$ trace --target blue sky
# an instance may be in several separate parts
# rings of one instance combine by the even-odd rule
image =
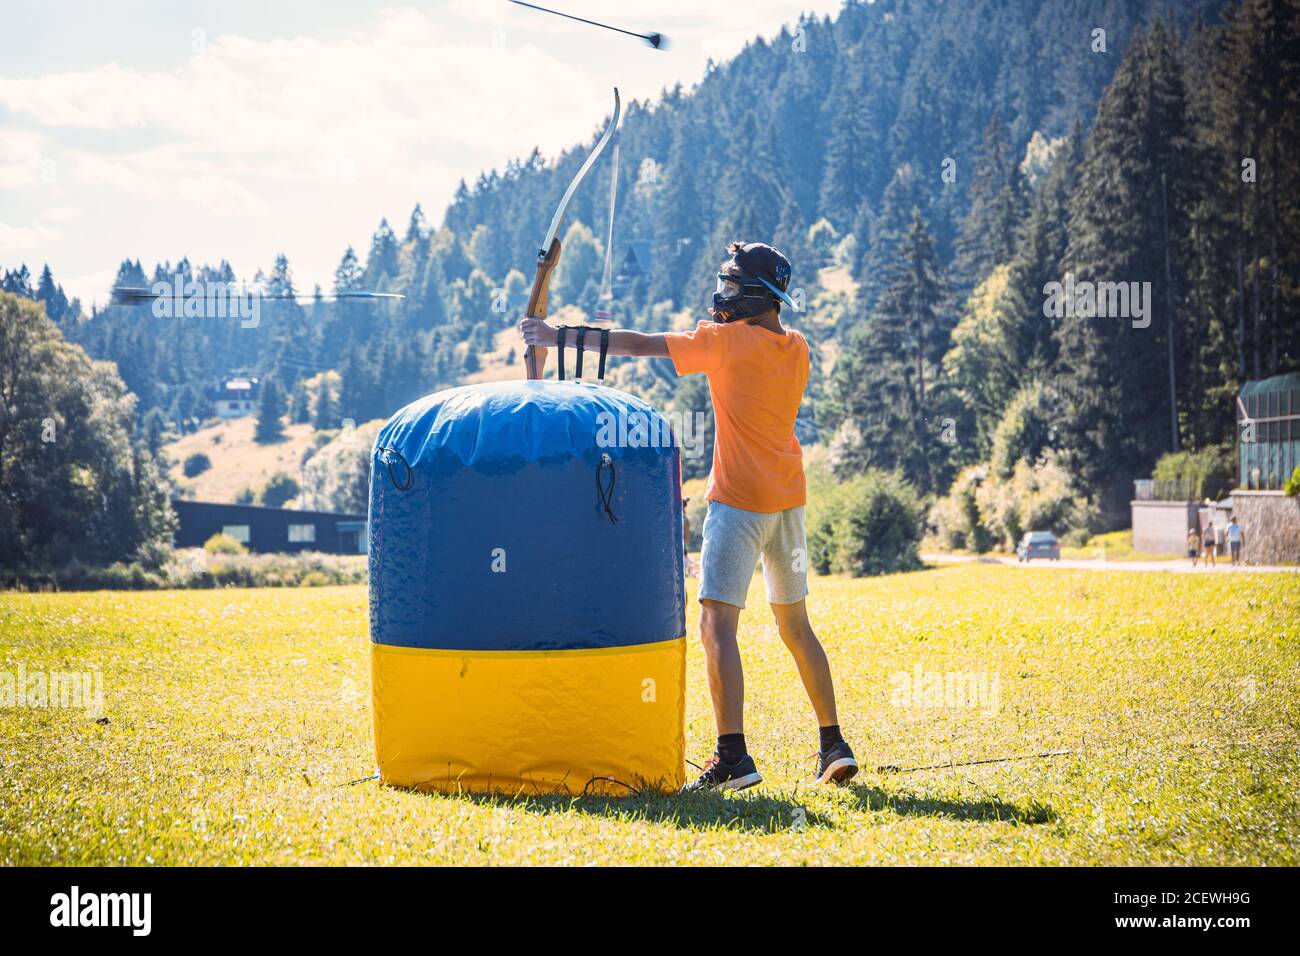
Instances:
[[[728,60],[754,35],[772,36],[805,11],[835,15],[841,0],[753,0],[749,2],[544,0],[542,4],[642,32],[663,31],[673,42],[663,53],[638,41],[494,0],[427,0],[406,4],[365,0],[117,0],[46,0],[6,5],[0,43],[0,267],[50,265],[69,293],[103,301],[119,260],[215,262],[224,257],[247,279],[284,251],[300,288],[327,285],[347,244],[363,252],[382,215],[401,233],[416,201],[437,222],[457,182],[539,147],[547,157],[590,136],[608,112],[613,85],[627,98],[654,99],[665,86],[697,83],[709,59]]]

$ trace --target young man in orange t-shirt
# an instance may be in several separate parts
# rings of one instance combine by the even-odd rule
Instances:
[[[627,330],[612,330],[607,348],[610,355],[671,358],[679,375],[702,373],[708,377],[716,424],[713,465],[706,494],[709,503],[703,530],[700,583],[701,631],[718,734],[717,749],[689,790],[744,789],[762,781],[743,737],[743,673],[735,634],[755,565],[762,558],[767,595],[783,640],[795,660],[819,723],[818,783],[845,783],[859,768],[840,732],[829,663],[806,615],[807,553],[804,518],[805,488],[801,449],[793,428],[809,373],[810,349],[802,334],[781,325],[781,304],[795,306],[787,293],[791,265],[779,251],[763,243],[734,243],[719,275],[710,318],[689,332],[648,334]],[[556,329],[542,319],[524,318],[518,325],[526,345],[553,347],[557,341]],[[600,346],[591,335],[586,346],[594,351]]]

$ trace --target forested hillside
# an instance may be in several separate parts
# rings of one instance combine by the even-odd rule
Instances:
[[[1297,171],[1300,8],[1294,0],[1182,3],[885,0],[847,4],[834,20],[807,18],[710,70],[696,86],[626,106],[613,255],[619,280],[613,311],[616,324],[652,329],[701,317],[727,241],[768,240],[788,253],[807,312],[791,319],[818,343],[829,374],[814,374],[803,436],[825,442],[842,477],[873,466],[899,471],[924,493],[994,494],[997,481],[1057,487],[1069,523],[1106,527],[1120,522],[1129,484],[1167,451],[1213,447],[1232,439],[1232,396],[1242,381],[1300,365]],[[265,302],[256,329],[229,319],[157,319],[144,306],[112,306],[84,316],[46,272],[35,290],[25,268],[5,274],[4,288],[41,299],[64,333],[97,358],[112,359],[139,400],[136,414],[176,421],[210,416],[208,389],[220,376],[239,368],[279,382],[298,421],[370,420],[476,371],[494,336],[516,319],[537,247],[557,200],[591,144],[584,142],[552,161],[536,153],[463,185],[435,228],[418,207],[400,232],[383,221],[363,256],[345,251],[331,291],[398,291],[407,297],[394,305],[367,300]],[[601,162],[572,202],[551,304],[594,311],[603,262],[610,164]],[[1046,288],[1070,275],[1077,281],[1150,283],[1147,324],[1076,312],[1045,318]],[[618,383],[659,401],[701,405],[705,390],[640,367],[616,369]],[[226,264],[202,265],[122,263],[117,283],[136,287],[158,278],[236,279]],[[283,255],[260,276],[270,294],[298,293]],[[823,267],[833,267],[848,282],[824,288]],[[642,274],[623,265],[634,247]],[[981,531],[1010,535],[1013,524]]]

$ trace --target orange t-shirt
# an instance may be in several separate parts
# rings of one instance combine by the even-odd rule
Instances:
[[[806,496],[801,447],[794,433],[794,425],[809,373],[809,346],[801,334],[788,328],[783,335],[745,322],[721,323],[701,321],[694,331],[665,334],[668,349],[678,375],[702,372],[708,377],[716,424],[713,464],[706,497],[751,512],[772,513],[804,505]]]

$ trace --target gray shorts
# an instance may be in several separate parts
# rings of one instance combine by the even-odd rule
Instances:
[[[712,599],[743,608],[756,564],[761,556],[768,600],[772,604],[793,604],[807,597],[807,553],[804,506],[773,513],[759,513],[742,510],[720,502],[710,500],[703,529],[699,600]]]

